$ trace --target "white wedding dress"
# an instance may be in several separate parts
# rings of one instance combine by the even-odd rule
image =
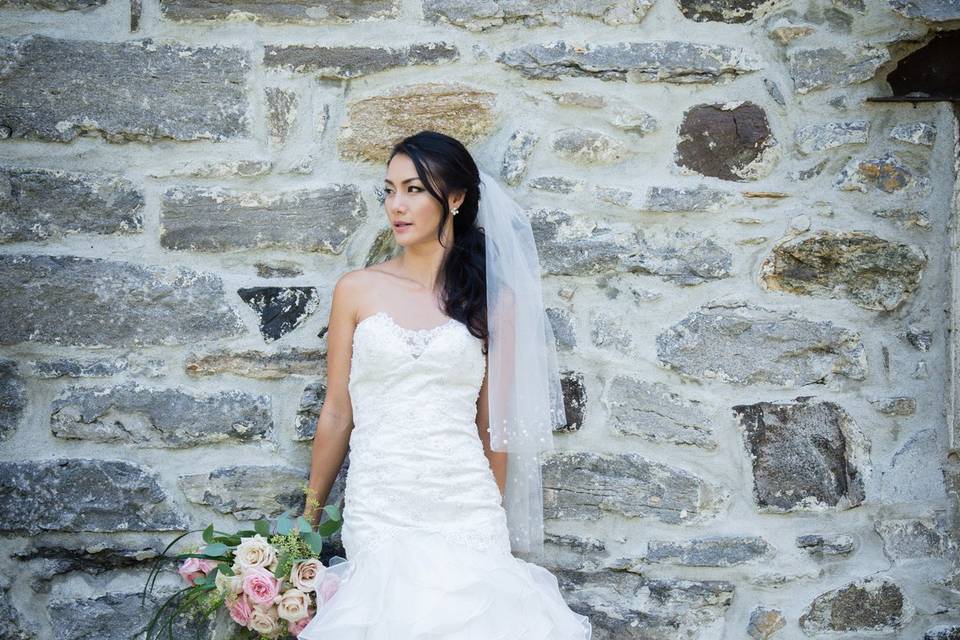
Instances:
[[[338,589],[297,636],[301,640],[589,640],[592,631],[588,618],[569,609],[560,593],[556,577],[545,568],[513,556],[500,493],[475,426],[476,404],[484,375],[483,343],[454,318],[429,330],[400,327],[390,315],[380,311],[362,320],[355,329],[349,384],[354,419],[344,497],[342,541],[348,560],[328,568],[342,578]]]

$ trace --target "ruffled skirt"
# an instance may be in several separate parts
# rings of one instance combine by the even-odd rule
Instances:
[[[339,578],[339,587],[318,609],[314,617],[296,637],[301,640],[590,640],[591,626],[588,618],[569,609],[561,594],[556,577],[546,569],[499,550],[481,550],[451,541],[441,535],[416,529],[398,534],[351,559],[327,568]]]

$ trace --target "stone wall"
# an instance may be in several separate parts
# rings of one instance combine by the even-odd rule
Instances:
[[[593,618],[596,638],[960,638],[958,464],[948,458],[952,414],[951,286],[958,120],[947,102],[867,102],[890,92],[886,77],[903,57],[960,20],[956,0],[647,0],[472,2],[437,0],[232,0],[7,0],[0,4],[0,345],[0,638],[126,639],[145,618],[137,597],[150,560],[177,531],[215,521],[219,528],[302,505],[313,427],[324,396],[324,334],[332,285],[341,273],[381,260],[392,251],[377,193],[391,141],[427,127],[465,141],[484,169],[500,176],[529,210],[546,274],[545,293],[560,348],[569,419],[544,467],[547,557],[571,606]]]

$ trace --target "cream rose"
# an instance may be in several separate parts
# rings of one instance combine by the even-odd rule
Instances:
[[[249,628],[268,637],[277,635],[281,632],[282,628],[279,621],[277,611],[274,607],[262,608],[254,606],[249,618],[248,627]]]
[[[307,616],[310,599],[307,593],[305,593],[296,588],[291,588],[282,594],[280,601],[277,605],[278,617],[288,621],[297,621]]]
[[[272,570],[276,568],[278,561],[275,549],[261,534],[256,534],[252,537],[241,538],[241,542],[235,550],[235,565],[244,570],[254,567],[263,567]]]
[[[326,567],[316,558],[312,558],[295,564],[291,567],[290,580],[295,587],[301,591],[309,593],[315,591],[326,571]]]
[[[235,596],[242,593],[242,578],[238,575],[229,576],[219,571],[215,578],[215,584],[219,592],[227,596]]]

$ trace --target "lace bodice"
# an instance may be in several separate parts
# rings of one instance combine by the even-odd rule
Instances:
[[[440,533],[451,540],[476,548],[510,553],[509,536],[500,494],[477,432],[476,405],[485,372],[481,340],[471,334],[465,325],[453,319],[429,329],[411,329],[399,326],[389,314],[381,311],[363,319],[355,329],[348,387],[352,402],[354,427],[350,437],[350,461],[346,482],[342,539],[348,558],[365,552],[402,529],[414,528]]]

